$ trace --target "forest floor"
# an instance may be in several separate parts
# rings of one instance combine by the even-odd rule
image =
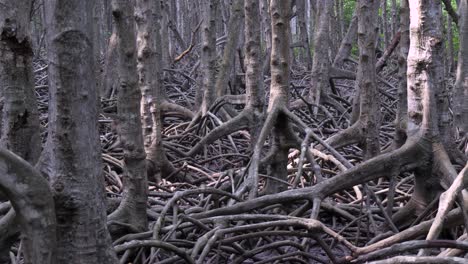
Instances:
[[[245,174],[251,155],[249,148],[249,135],[247,131],[238,131],[205,147],[203,153],[192,157],[185,157],[181,152],[186,153],[209,131],[226,121],[214,112],[192,130],[186,129],[190,122],[175,113],[167,113],[164,118],[164,144],[168,157],[177,171],[158,182],[153,178],[149,177],[148,217],[150,221],[150,231],[137,234],[130,234],[113,240],[116,246],[135,239],[144,240],[155,236],[197,258],[199,263],[273,263],[280,259],[282,263],[319,263],[340,262],[352,253],[342,238],[358,247],[365,247],[393,234],[389,230],[381,208],[386,207],[389,180],[385,178],[367,185],[376,197],[366,196],[362,186],[339,192],[324,200],[318,220],[341,237],[328,234],[316,240],[317,233],[309,232],[304,226],[258,225],[274,221],[310,219],[313,204],[309,201],[299,201],[286,204],[275,204],[243,214],[232,215],[231,218],[209,217],[209,211],[237,203],[230,194],[238,179]],[[123,185],[122,151],[112,118],[116,113],[115,99],[106,99],[101,101],[102,112],[99,119],[106,186],[110,212],[116,207],[112,202],[120,198]],[[380,74],[379,87],[386,93],[380,95],[382,104],[380,136],[380,145],[383,152],[392,144],[394,128],[398,80],[398,64],[391,60]],[[316,115],[312,114],[312,107],[304,107],[293,111],[324,140],[351,125],[349,119],[332,108],[327,108]],[[191,109],[195,96],[196,79],[190,75],[190,67],[165,70],[165,85],[170,101]],[[47,66],[42,60],[35,60],[36,89],[43,128],[47,126]],[[159,259],[163,263],[179,261],[177,254],[140,250],[123,255],[130,263],[145,263]],[[305,68],[297,66],[291,72],[291,101],[303,98],[304,92],[309,88],[310,78]],[[413,190],[413,174],[403,173],[397,177],[394,208],[394,212],[408,201]],[[335,95],[346,109],[350,109],[354,88],[354,80],[335,80]],[[325,179],[340,173],[340,164],[326,153],[320,153],[315,157]],[[290,149],[288,171],[288,184],[292,189],[298,168],[300,151]],[[342,156],[355,165],[363,161],[362,152],[358,145],[339,149]],[[312,186],[318,181],[313,175],[311,165],[306,163],[297,188]],[[435,202],[424,217],[414,220],[411,226],[415,226],[433,217],[437,209]],[[463,230],[456,229],[445,235],[455,240]],[[353,62],[348,62],[347,69],[354,71],[356,66]],[[232,94],[243,94],[243,88],[237,88]],[[264,83],[266,92],[270,80],[265,78]],[[261,174],[260,189],[266,176]],[[450,89],[454,80],[447,80]],[[241,106],[235,104],[234,109],[241,110]],[[207,217],[197,217],[204,212]],[[269,149],[267,140],[265,151]]]

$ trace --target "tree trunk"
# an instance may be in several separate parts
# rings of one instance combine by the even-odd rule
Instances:
[[[287,176],[288,148],[286,143],[289,124],[287,117],[279,111],[282,107],[286,108],[289,103],[289,69],[291,61],[290,46],[289,40],[290,28],[291,0],[271,0],[270,7],[271,17],[272,39],[271,62],[271,76],[270,97],[267,112],[273,125],[272,138],[273,143],[271,149],[274,153],[273,162],[269,165],[268,174],[278,180],[272,180],[268,179],[265,188],[265,194],[278,193],[286,189],[287,185],[279,181],[287,181]],[[265,131],[265,126],[261,131]]]
[[[215,76],[216,54],[216,23],[218,7],[217,9],[218,1],[216,0],[209,0],[204,5],[204,19],[202,27],[202,44],[201,67],[203,78],[202,82],[203,98],[201,109],[203,116],[206,115],[215,99]]]
[[[454,109],[455,123],[459,130],[459,134],[462,136],[466,135],[468,128],[468,89],[468,0],[460,0],[459,11],[460,11],[459,32],[460,35],[459,40],[459,46],[458,61],[455,86]]]
[[[159,22],[159,35],[160,41],[161,59],[160,61],[161,65],[161,69],[167,68],[169,64],[172,60],[171,58],[170,39],[168,29],[169,29],[168,25],[169,21],[168,14],[168,6],[167,1],[163,0],[155,0],[161,3],[159,8],[160,12],[156,14],[160,17],[158,18]]]
[[[109,220],[128,224],[132,226],[134,230],[143,231],[147,229],[147,214],[146,210],[148,186],[147,180],[146,161],[146,155],[144,147],[141,121],[140,120],[140,108],[141,94],[138,88],[137,59],[136,38],[134,18],[134,6],[131,1],[123,0],[114,0],[112,4],[116,30],[116,45],[118,57],[118,64],[119,87],[117,101],[118,120],[116,120],[118,130],[124,154],[123,160],[124,164],[124,187],[122,200],[118,209],[109,216]]]
[[[60,235],[56,233],[57,225],[63,224],[57,219],[52,195],[52,191],[47,182],[38,171],[33,168],[30,164],[8,150],[0,149],[0,172],[2,176],[0,179],[0,192],[4,193],[10,201],[17,215],[14,223],[19,225],[22,233],[23,242],[24,264],[47,264],[64,263],[56,259],[57,247],[64,247],[56,242],[61,240]],[[11,209],[6,217],[13,213]],[[9,247],[6,252],[0,252],[3,254],[9,252]],[[82,262],[67,262],[66,263],[84,263]]]
[[[317,105],[320,104],[321,97],[326,95],[330,91],[329,82],[329,73],[330,63],[328,55],[328,48],[330,45],[330,24],[333,7],[333,1],[323,0],[317,0],[316,23],[314,46],[315,51],[313,59],[311,78],[311,85],[309,97],[311,102]]]
[[[0,94],[2,101],[0,107],[1,118],[0,123],[0,148],[7,149],[34,165],[39,157],[41,149],[41,142],[38,112],[34,88],[34,82],[32,65],[33,55],[32,41],[30,31],[31,10],[33,6],[32,1],[26,0],[13,1],[7,0],[0,7]],[[25,217],[20,215],[18,219],[14,210],[10,209],[9,213],[0,219],[0,222],[7,223],[0,235],[0,262],[7,261],[9,249],[18,237],[19,231],[18,221],[24,222]],[[36,257],[45,261],[30,243],[40,243],[35,236],[28,240],[27,248],[32,251],[30,256],[28,251],[27,262],[31,263]],[[33,227],[23,227],[23,232],[30,232]],[[21,208],[19,213],[24,213],[25,208]],[[55,235],[55,229],[52,234]],[[16,203],[19,201],[11,201]]]
[[[244,0],[235,0],[231,6],[231,13],[228,25],[227,38],[226,43],[224,47],[223,56],[219,71],[216,77],[215,91],[218,98],[226,94],[227,90],[228,83],[230,79],[229,76],[231,72],[232,68],[234,62],[237,49],[237,45],[240,38],[239,34],[242,27],[242,20],[244,16],[243,11]]]
[[[303,57],[303,62],[305,59],[305,63],[307,66],[307,70],[311,70],[312,63],[312,59],[310,51],[310,44],[307,30],[305,0],[296,0],[297,19],[299,26],[299,34],[301,43],[303,47],[303,53],[302,51]]]
[[[31,39],[29,30],[30,14],[32,6],[32,2],[27,0],[13,1],[9,0],[4,4],[10,8],[2,10],[7,7],[0,7],[0,29],[1,33],[0,44],[0,91],[3,101],[1,107],[1,123],[0,146],[10,150],[33,164],[35,164],[40,154],[41,146],[39,119],[34,88],[34,81],[32,69],[32,63],[33,55]]]
[[[110,37],[108,42],[107,49],[104,60],[104,66],[100,90],[100,97],[105,99],[110,98],[114,95],[116,90],[118,86],[117,79],[118,81],[117,75],[117,71],[115,70],[117,62],[116,45],[117,40],[116,39],[116,32],[115,26],[112,26],[112,33]]]
[[[383,1],[382,2],[382,23],[383,27],[382,28],[384,39],[384,48],[385,48],[389,45],[390,41],[390,39],[388,27],[388,23],[387,8],[387,1],[385,0]]]
[[[400,36],[398,60],[399,69],[398,78],[398,102],[395,123],[394,148],[398,148],[402,146],[405,142],[407,137],[406,135],[407,123],[407,60],[409,48],[410,41],[409,36],[409,26],[410,22],[408,0],[402,0],[400,6]]]
[[[356,40],[357,36],[357,27],[358,29],[357,22],[358,22],[356,9],[355,9],[347,31],[342,41],[339,49],[337,53],[333,62],[333,66],[335,67],[339,67],[343,65],[344,61],[350,56],[352,48],[352,46]]]
[[[253,115],[249,122],[249,129],[251,136],[250,142],[252,147],[256,144],[263,120],[263,116],[265,101],[265,94],[263,84],[262,67],[261,38],[260,40],[261,24],[259,4],[257,0],[245,0],[244,6],[245,16],[245,55],[246,77],[245,76],[247,98],[246,107],[248,109],[252,109]]]
[[[359,64],[356,81],[356,89],[360,89],[360,115],[359,119],[364,129],[362,144],[364,142],[364,155],[366,159],[375,156],[380,152],[379,139],[379,129],[380,125],[379,114],[380,110],[379,95],[377,88],[375,63],[376,65],[375,48],[375,42],[378,31],[377,24],[379,0],[360,0],[358,12],[358,35],[359,57]]]
[[[50,91],[48,136],[42,157],[42,171],[49,176],[54,195],[57,218],[58,263],[117,263],[112,247],[106,224],[106,210],[99,135],[98,130],[98,92],[96,88],[93,60],[92,25],[92,5],[91,1],[71,0],[51,0],[45,2],[48,34],[49,84]]]
[[[447,54],[448,52],[447,61],[447,73],[450,74],[453,72],[454,64],[454,52],[453,33],[452,27],[453,25],[452,18],[449,16],[447,16],[447,34],[448,44],[447,42],[448,49]]]
[[[148,162],[148,177],[154,177],[154,180],[158,182],[172,170],[170,162],[168,161],[163,147],[162,132],[163,125],[161,120],[162,114],[161,108],[164,97],[162,74],[163,64],[161,54],[160,18],[162,19],[160,12],[162,12],[160,2],[156,1],[136,0],[136,7],[137,36],[138,62],[137,68],[139,77],[139,84],[142,95],[142,119],[144,143]]]
[[[391,23],[391,27],[392,37],[395,36],[396,33],[399,25],[398,24],[398,10],[397,1],[395,0],[391,0],[391,14],[392,18]],[[401,7],[401,3],[400,1],[400,5]]]
[[[270,4],[269,1],[271,0],[260,0],[261,13],[263,32],[263,34],[265,42],[265,49],[263,63],[263,73],[261,74],[268,75],[270,71],[270,56],[272,43],[271,30],[271,19],[269,9]]]
[[[408,69],[407,73],[408,81],[408,141],[411,142],[418,138],[431,139],[426,145],[424,154],[420,156],[420,161],[426,161],[415,170],[415,188],[411,199],[405,207],[395,214],[394,219],[395,224],[401,224],[413,218],[407,216],[417,216],[422,212],[440,189],[439,184],[450,184],[450,177],[456,177],[456,173],[448,160],[447,155],[442,145],[439,127],[438,106],[447,95],[440,94],[437,101],[435,96],[444,90],[443,78],[444,74],[444,67],[442,55],[443,44],[441,20],[441,4],[439,0],[421,1],[409,1],[410,16],[410,47],[408,55]]]

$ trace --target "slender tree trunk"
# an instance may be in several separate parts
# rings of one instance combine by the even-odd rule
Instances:
[[[390,39],[388,27],[387,2],[386,0],[385,0],[383,1],[382,2],[382,28],[384,39],[384,48],[388,46],[390,42]]]
[[[178,17],[179,11],[177,7],[177,1],[175,0],[170,0],[168,4],[167,3],[168,9],[168,26],[169,28],[174,27],[175,31],[171,29],[170,36],[170,42],[169,40],[170,48],[170,59],[175,58],[176,55],[177,57],[177,44],[176,46],[177,41],[176,32],[178,33],[178,29],[177,27],[179,18]]]
[[[309,16],[309,39],[311,40],[311,44],[314,44],[315,34],[316,15],[316,0],[309,0],[309,10],[308,8]]]
[[[447,16],[447,37],[448,41],[447,43],[448,49],[447,54],[448,52],[447,61],[447,73],[449,74],[453,72],[454,66],[454,51],[453,32],[453,28],[452,30],[453,23],[452,18],[449,16]]]
[[[315,50],[313,60],[311,76],[311,87],[309,97],[311,102],[318,105],[320,102],[322,96],[326,96],[330,90],[329,83],[329,75],[330,63],[328,53],[328,48],[330,45],[330,25],[333,8],[333,1],[323,0],[317,0],[317,12],[315,36],[314,45]]]
[[[328,25],[330,34],[329,37],[330,42],[328,47],[329,53],[330,54],[336,54],[339,48],[340,42],[341,44],[340,26],[340,22],[338,17],[337,2],[338,1],[332,1],[331,6],[332,4],[330,15],[332,16],[328,19],[330,19],[330,23]]]
[[[245,12],[245,52],[246,80],[246,91],[247,97],[246,108],[253,111],[252,117],[249,121],[249,129],[251,136],[251,146],[253,147],[257,142],[263,120],[263,116],[265,101],[265,94],[263,85],[262,66],[262,60],[260,32],[261,32],[261,21],[259,3],[255,0],[245,0],[244,8]]]
[[[104,66],[100,90],[100,97],[105,99],[110,98],[114,95],[118,85],[117,80],[118,80],[117,76],[117,72],[115,70],[117,62],[116,45],[117,40],[116,39],[116,30],[115,26],[112,26],[112,34],[109,39],[105,56],[104,60]]]
[[[106,209],[100,145],[98,130],[98,92],[96,88],[93,58],[88,55],[93,54],[92,13],[92,2],[77,0],[51,0],[45,2],[48,34],[49,82],[50,91],[48,137],[42,157],[42,172],[49,176],[54,195],[57,218],[58,263],[117,263],[111,244],[106,224]]]
[[[459,130],[459,135],[466,135],[468,128],[468,80],[468,0],[460,0],[459,11],[460,15],[459,28],[459,43],[458,63],[457,67],[455,88],[454,105],[455,124]]]
[[[349,57],[351,53],[352,47],[357,38],[357,27],[358,29],[357,22],[358,22],[356,9],[355,9],[347,31],[342,41],[339,49],[337,53],[333,62],[333,66],[335,67],[339,67],[343,65],[344,61]]]
[[[203,76],[202,84],[203,96],[203,100],[201,108],[203,117],[208,111],[215,99],[215,75],[216,53],[216,23],[218,7],[217,9],[218,1],[216,0],[210,0],[205,3],[204,8],[204,21],[202,27],[202,45],[201,68]]]
[[[160,11],[157,15],[159,16],[159,33],[161,54],[161,62],[162,66],[161,69],[167,68],[171,60],[171,56],[170,40],[169,33],[168,29],[169,29],[168,25],[169,21],[168,14],[168,9],[169,7],[166,0],[159,0],[160,7],[158,7]]]
[[[400,39],[399,46],[398,63],[399,67],[398,80],[398,103],[396,116],[395,121],[395,125],[394,148],[398,148],[402,146],[405,142],[407,137],[406,135],[407,121],[407,60],[409,48],[410,41],[409,36],[409,26],[410,22],[408,0],[402,0],[400,6]]]
[[[161,6],[159,1],[136,0],[137,39],[138,59],[137,67],[139,79],[139,84],[142,95],[142,101],[141,106],[144,142],[148,163],[147,162],[148,177],[154,177],[157,182],[173,170],[172,166],[167,159],[163,146],[162,133],[162,112],[161,108],[164,97],[162,74],[163,64],[161,55],[162,49],[160,32]]]
[[[243,11],[244,0],[235,0],[231,6],[231,13],[228,25],[227,38],[226,43],[224,47],[223,56],[222,62],[218,73],[216,77],[215,92],[216,90],[216,97],[221,97],[227,93],[227,89],[228,83],[230,79],[229,76],[231,72],[232,68],[234,62],[237,49],[237,45],[240,38],[239,36],[242,25],[242,21],[244,16]]]
[[[364,155],[366,159],[375,156],[380,152],[379,139],[379,131],[380,125],[379,114],[380,110],[379,95],[377,88],[375,63],[376,65],[375,48],[375,42],[378,31],[377,24],[379,0],[360,0],[358,3],[359,7],[358,12],[358,38],[359,54],[359,64],[356,81],[356,88],[360,90],[360,115],[359,119],[365,129],[362,142],[364,146]]]
[[[398,10],[397,1],[395,0],[391,0],[391,17],[392,15],[391,24],[391,28],[392,38],[397,33],[399,25],[398,24]],[[401,3],[400,1],[400,5],[401,7]]]
[[[299,32],[300,40],[302,44],[303,48],[303,50],[302,54],[304,54],[303,59],[305,62],[308,70],[311,70],[312,64],[312,60],[310,48],[310,44],[307,30],[305,0],[296,0],[296,9],[298,14],[297,18],[299,26]]]
[[[338,16],[340,28],[340,39],[342,39],[344,37],[345,33],[345,22],[344,5],[344,0],[338,0],[337,3],[338,12]]]
[[[146,211],[148,187],[146,165],[146,155],[143,140],[142,127],[140,117],[140,108],[141,94],[138,88],[137,59],[136,36],[134,18],[134,6],[131,1],[123,0],[114,0],[112,4],[116,30],[116,43],[118,58],[118,75],[119,87],[117,101],[117,109],[118,115],[117,126],[124,153],[124,187],[122,200],[118,209],[109,216],[109,220],[128,224],[132,226],[134,230],[143,231],[147,229],[147,215]]]
[[[264,75],[268,75],[270,71],[270,56],[272,44],[271,29],[271,19],[269,9],[270,4],[270,0],[260,0],[261,13],[263,32],[264,39],[265,41],[265,48],[263,64],[263,73]]]

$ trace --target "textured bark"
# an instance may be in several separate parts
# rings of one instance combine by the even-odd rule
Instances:
[[[315,104],[320,104],[321,96],[325,97],[330,91],[329,82],[329,74],[330,62],[328,56],[328,48],[330,44],[330,31],[331,15],[333,11],[333,1],[321,0],[317,0],[316,25],[314,47],[315,51],[313,59],[311,78],[311,85],[309,97],[310,101]]]
[[[110,238],[106,224],[106,209],[98,127],[98,93],[96,86],[93,61],[92,28],[92,1],[70,0],[51,0],[44,3],[46,12],[49,68],[49,87],[50,91],[48,136],[45,148],[41,158],[41,171],[48,176],[53,190],[57,217],[57,258],[59,263],[116,263],[116,258],[110,243]]]
[[[140,118],[140,106],[141,94],[138,87],[136,36],[134,21],[134,6],[130,1],[124,0],[113,0],[113,13],[116,30],[116,43],[118,58],[118,75],[119,87],[117,101],[117,109],[118,115],[117,126],[124,153],[124,187],[122,200],[117,210],[108,217],[110,221],[116,221],[130,224],[134,230],[142,231],[147,229],[147,217],[146,208],[148,188],[146,166],[146,155],[143,142],[142,129]]]
[[[168,4],[167,3],[168,9],[168,26],[171,31],[169,35],[170,37],[170,42],[169,40],[170,48],[170,57],[171,59],[175,57],[178,51],[177,50],[176,43],[178,43],[181,48],[185,48],[185,44],[182,39],[182,38],[179,33],[177,28],[178,20],[178,14],[179,14],[177,6],[177,1],[175,0],[170,0]]]
[[[452,73],[454,68],[454,51],[453,32],[453,21],[451,17],[449,16],[447,16],[447,39],[448,43],[447,44],[448,48],[447,53],[448,53],[447,60],[447,66],[446,66],[448,75],[449,74]]]
[[[30,16],[33,3],[27,0],[7,1],[0,8],[0,95],[2,99],[0,110],[1,115],[0,126],[0,146],[11,151],[32,164],[36,163],[41,151],[41,142],[38,112],[34,90],[34,82],[32,66],[33,54],[30,30]],[[7,257],[11,245],[17,239],[19,232],[15,213],[13,209],[4,220],[8,222],[7,231],[0,236],[0,262],[2,257]]]
[[[142,100],[141,109],[145,150],[149,161],[148,166],[148,177],[154,176],[158,182],[170,169],[170,164],[166,156],[163,146],[161,128],[162,130],[161,109],[164,94],[163,90],[161,52],[160,20],[159,12],[161,12],[159,1],[155,1],[137,0],[136,5],[137,37],[138,59],[138,66],[139,84],[142,95]]]
[[[216,54],[216,33],[218,2],[217,0],[209,0],[204,3],[204,18],[202,26],[202,44],[201,67],[203,77],[202,81],[203,99],[201,107],[203,117],[208,111],[215,99],[215,76]]]
[[[360,115],[359,119],[364,129],[362,144],[364,143],[365,158],[369,158],[375,156],[380,152],[379,139],[379,132],[380,122],[379,117],[380,103],[378,99],[379,94],[377,89],[376,72],[375,42],[378,30],[377,23],[379,0],[362,0],[358,2],[359,7],[358,12],[358,34],[359,58],[359,65],[357,75],[357,88],[360,89]]]
[[[437,71],[443,72],[443,60],[437,60],[440,54],[442,47],[440,17],[441,13],[440,6],[440,2],[435,0],[425,1],[420,0],[416,1],[409,1],[410,13],[410,47],[408,57],[408,70],[407,74],[408,80],[408,135],[412,136],[420,131],[429,136],[438,134],[437,118],[435,96],[436,89],[439,89],[440,81],[433,78],[437,75]]]
[[[397,111],[395,120],[395,124],[394,147],[396,148],[401,147],[405,143],[407,136],[406,137],[407,117],[407,75],[406,77],[407,69],[407,60],[409,48],[410,39],[409,38],[409,7],[408,0],[402,0],[400,6],[400,40],[399,45],[398,64],[399,68],[398,77],[398,100]]]
[[[64,263],[56,260],[56,250],[58,245],[56,238],[56,229],[57,225],[55,212],[52,191],[47,182],[38,171],[33,168],[30,164],[13,153],[4,149],[0,149],[0,172],[2,176],[0,179],[0,191],[5,194],[10,201],[17,214],[17,219],[22,232],[24,259],[24,263],[29,264],[45,264]]]
[[[271,19],[269,9],[270,3],[269,5],[270,0],[260,0],[261,16],[262,19],[263,35],[265,43],[265,48],[263,64],[263,74],[265,75],[269,74],[270,70],[270,56],[272,44],[271,33]]]
[[[289,126],[289,120],[281,113],[275,113],[282,107],[287,107],[289,102],[289,68],[291,63],[290,46],[289,40],[290,28],[289,20],[291,13],[291,1],[287,0],[271,0],[270,7],[271,17],[272,39],[271,62],[271,78],[270,95],[267,112],[273,123],[272,144],[272,151],[274,151],[273,161],[268,168],[268,174],[273,177],[286,182],[287,176],[288,148],[286,143]],[[265,194],[278,193],[285,190],[288,186],[283,183],[268,179],[265,188]],[[259,152],[257,145],[255,150]],[[265,130],[265,126],[261,131]]]
[[[460,0],[459,10],[461,15],[460,17],[459,30],[460,38],[459,36],[460,46],[458,56],[458,63],[457,67],[455,89],[454,104],[455,124],[458,128],[461,135],[467,134],[468,130],[468,83],[468,0]]]
[[[436,95],[444,90],[443,78],[444,70],[442,55],[443,45],[441,23],[441,2],[436,0],[420,1],[409,1],[410,15],[410,47],[408,55],[408,68],[407,72],[408,82],[408,125],[407,132],[409,141],[418,137],[428,141],[423,154],[418,158],[423,162],[415,171],[415,185],[414,192],[410,200],[394,217],[395,224],[401,224],[406,222],[422,212],[439,190],[439,184],[450,185],[451,180],[456,177],[456,173],[449,163],[444,147],[440,144],[441,138],[439,127],[438,107],[447,95],[440,95],[436,102]]]
[[[8,0],[0,8],[0,93],[3,98],[1,109],[1,123],[0,146],[10,150],[33,164],[37,161],[39,155],[41,150],[41,145],[38,112],[34,90],[34,80],[32,70],[32,62],[33,56],[29,22],[32,5],[32,1],[24,0],[16,1]]]
[[[243,10],[244,0],[234,0],[231,6],[230,17],[228,25],[227,35],[227,39],[226,43],[224,47],[223,56],[219,71],[216,77],[215,89],[216,93],[216,97],[221,97],[227,93],[227,89],[228,83],[230,79],[230,75],[235,58],[238,42],[240,38],[239,36],[242,25],[244,14]]]
[[[296,0],[297,20],[298,25],[299,23],[299,30],[300,40],[303,47],[303,52],[300,54],[303,56],[302,60],[306,63],[308,70],[310,70],[312,65],[312,58],[310,48],[310,44],[308,36],[306,20],[306,10],[305,6],[306,6],[305,0]]]
[[[168,67],[170,60],[171,62],[170,41],[168,27],[169,20],[168,15],[168,8],[167,1],[163,0],[156,0],[156,2],[160,2],[160,6],[158,7],[160,11],[156,14],[159,19],[159,32],[160,44],[157,48],[161,50],[160,59],[161,67],[162,69]]]
[[[251,119],[249,119],[249,129],[251,136],[251,146],[253,147],[258,139],[258,135],[260,131],[262,122],[265,102],[265,94],[263,85],[262,66],[261,40],[260,35],[261,30],[260,27],[261,23],[259,5],[256,0],[245,0],[244,8],[245,12],[245,54],[246,76],[246,90],[247,98],[246,109],[252,109],[253,115]]]

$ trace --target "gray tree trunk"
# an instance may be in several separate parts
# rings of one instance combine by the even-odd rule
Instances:
[[[290,44],[289,41],[290,30],[291,0],[271,0],[270,5],[272,35],[271,66],[271,81],[269,102],[267,112],[270,118],[275,118],[272,133],[272,146],[271,151],[274,151],[273,161],[268,167],[268,175],[281,181],[268,180],[265,187],[265,194],[277,193],[284,191],[288,186],[281,182],[287,180],[288,147],[286,143],[289,126],[288,120],[286,116],[278,112],[283,107],[287,107],[289,103],[289,68],[291,64]]]
[[[141,94],[138,88],[137,59],[136,38],[134,15],[134,6],[130,1],[124,0],[113,0],[113,15],[115,20],[118,61],[117,66],[119,87],[117,101],[117,110],[118,114],[117,127],[124,153],[124,187],[122,200],[117,210],[109,216],[109,221],[115,221],[128,224],[132,226],[134,230],[143,231],[147,229],[147,214],[146,210],[148,186],[147,180],[146,161],[146,155],[143,140],[142,127],[140,117],[140,106]]]
[[[339,67],[343,65],[344,61],[350,56],[352,48],[352,46],[355,42],[357,38],[357,27],[358,29],[357,22],[358,24],[356,8],[355,9],[349,26],[347,31],[342,41],[339,49],[337,53],[333,62],[333,66],[335,67]]]
[[[32,39],[30,32],[30,16],[33,3],[29,0],[11,1],[7,0],[0,7],[0,94],[1,98],[0,109],[1,116],[0,123],[0,147],[9,150],[34,165],[39,157],[41,149],[41,142],[38,112],[34,88],[34,82],[32,65],[33,55]],[[17,208],[17,203],[12,205],[21,212],[18,218],[14,210],[10,209],[9,213],[0,219],[0,223],[6,224],[0,230],[0,262],[7,261],[10,248],[19,235],[19,221],[24,223],[26,219],[24,215],[26,208]],[[41,245],[34,246],[30,243],[40,243],[37,237],[29,237],[27,246],[29,251],[26,261],[30,263],[37,257],[43,261],[47,260],[43,256],[37,255]],[[33,227],[29,226],[23,227],[23,233],[30,231]],[[2,174],[2,178],[8,178]],[[33,177],[38,175],[34,173]],[[9,172],[5,173],[13,175]],[[18,203],[18,201],[11,202]]]
[[[230,17],[228,25],[227,35],[227,39],[226,43],[224,47],[223,56],[219,71],[216,77],[215,89],[216,93],[216,97],[221,97],[227,93],[227,89],[228,83],[230,79],[229,76],[231,72],[235,59],[237,49],[237,45],[240,38],[239,36],[242,25],[244,14],[243,10],[244,0],[235,0],[231,6]]]
[[[92,1],[70,0],[51,0],[44,2],[47,20],[49,73],[49,87],[50,91],[48,137],[41,159],[41,169],[49,178],[54,192],[55,206],[57,217],[57,258],[59,263],[117,263],[116,257],[113,251],[106,223],[106,209],[100,145],[98,130],[98,93],[95,80],[93,53],[92,14]]]
[[[162,103],[165,95],[163,86],[162,73],[163,66],[161,54],[162,50],[160,30],[160,23],[162,18],[159,13],[162,12],[159,1],[136,0],[136,7],[137,34],[138,64],[137,66],[139,78],[139,84],[142,95],[142,119],[144,143],[148,161],[148,177],[154,176],[156,181],[160,181],[163,176],[172,169],[170,163],[167,159],[163,146],[162,132]]]
[[[395,148],[401,147],[405,143],[407,136],[406,137],[407,119],[407,60],[409,48],[409,41],[410,43],[409,34],[409,7],[408,0],[402,0],[400,6],[400,36],[398,60],[399,69],[398,78],[399,82],[398,89],[398,101],[397,112],[395,122],[395,134],[394,138]]]
[[[271,19],[269,9],[270,4],[269,1],[271,0],[260,0],[261,16],[262,20],[263,34],[265,46],[265,49],[263,63],[263,73],[264,75],[268,75],[270,71],[270,56],[272,44],[271,29]]]
[[[40,154],[41,148],[41,144],[38,113],[36,99],[34,89],[34,81],[32,69],[33,50],[29,24],[32,2],[27,0],[13,1],[10,0],[0,7],[0,94],[3,99],[1,103],[0,146],[10,150],[33,164],[35,164]]]
[[[22,232],[24,261],[25,264],[46,264],[65,263],[56,260],[57,246],[60,247],[57,243],[60,238],[56,232],[57,224],[62,224],[56,216],[52,191],[47,182],[37,170],[33,168],[30,164],[13,153],[7,150],[0,148],[0,172],[2,176],[0,179],[0,192],[4,193],[11,203],[18,216],[14,220],[20,227]],[[5,218],[14,213],[11,209]],[[0,227],[9,227],[7,226],[2,226],[3,218],[0,222]],[[9,253],[9,249],[5,252],[0,251],[1,254]],[[65,262],[68,263],[84,263],[82,262]]]
[[[331,65],[328,54],[328,48],[330,45],[330,29],[331,17],[333,10],[333,1],[323,0],[317,0],[316,25],[314,45],[314,51],[315,49],[313,60],[311,76],[311,85],[309,97],[311,102],[317,105],[320,104],[321,97],[326,95],[330,91],[329,82],[329,70]]]
[[[307,69],[311,71],[312,64],[312,60],[310,43],[309,41],[307,29],[306,14],[306,10],[305,6],[306,6],[305,0],[296,0],[297,19],[299,26],[299,34],[301,43],[303,47],[303,51],[301,54],[301,59],[307,65]]]
[[[245,12],[245,55],[246,77],[245,76],[247,98],[246,107],[253,111],[253,115],[249,122],[251,138],[251,147],[255,146],[261,128],[265,102],[265,93],[263,85],[263,77],[261,73],[262,71],[262,60],[260,32],[261,32],[261,24],[260,9],[258,1],[254,0],[245,0],[244,8]]]
[[[209,0],[204,5],[204,19],[202,27],[202,44],[201,67],[203,77],[202,81],[203,99],[201,107],[203,117],[208,111],[215,99],[215,79],[216,49],[216,30],[217,26],[216,20],[218,16],[217,14],[218,8],[217,9],[218,1],[216,0]]]
[[[104,99],[110,98],[114,95],[116,90],[118,86],[117,79],[118,81],[117,75],[117,71],[115,70],[117,62],[116,45],[116,30],[114,25],[112,28],[112,34],[109,39],[104,59],[104,66],[100,90],[100,94],[101,98],[106,98]]]
[[[459,132],[463,137],[468,131],[468,69],[468,0],[460,0],[459,11],[460,15],[459,28],[459,32],[460,36],[459,39],[460,43],[459,45],[458,62],[456,76],[455,90],[454,103],[454,107],[455,123],[459,130]]]

